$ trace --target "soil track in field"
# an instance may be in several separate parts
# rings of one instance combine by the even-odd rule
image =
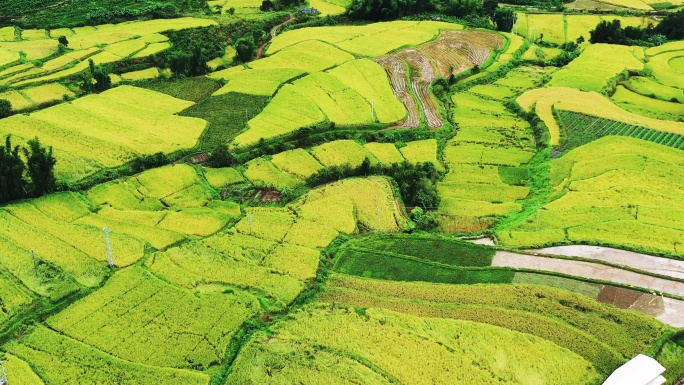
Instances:
[[[406,120],[401,126],[405,128],[415,128],[419,126],[420,122],[418,112],[418,108],[416,102],[408,89],[408,72],[404,62],[392,56],[383,56],[374,60],[385,69],[389,76],[392,89],[395,96],[400,100],[407,110],[408,114]]]
[[[441,77],[446,78],[453,74],[455,75],[473,67],[475,65],[479,66],[484,64],[494,50],[502,47],[504,43],[504,38],[497,34],[489,32],[479,31],[444,31],[437,40],[419,46],[418,49],[434,61],[436,65]]]
[[[404,61],[409,65],[412,87],[417,97],[420,104],[428,125],[431,128],[437,128],[442,127],[444,123],[439,114],[439,108],[431,92],[430,88],[433,81],[437,79],[434,69],[428,57],[415,48],[410,48],[396,53],[392,55]]]
[[[496,33],[480,31],[443,31],[437,40],[420,45],[414,48],[405,49],[386,56],[375,59],[388,73],[394,94],[404,105],[408,112],[408,116],[402,127],[407,128],[416,128],[420,123],[418,108],[419,103],[428,126],[434,129],[442,127],[444,123],[439,111],[439,107],[431,92],[431,85],[438,77],[446,78],[464,71],[476,65],[482,65],[489,57],[494,50],[503,46],[504,38]],[[407,81],[409,77],[415,97],[410,93]]]
[[[530,251],[539,253],[561,255],[575,257],[579,257],[603,261],[618,265],[622,265],[656,274],[668,276],[680,279],[684,279],[684,261],[677,260],[659,257],[622,250],[598,246],[580,245],[569,245],[530,250]]]

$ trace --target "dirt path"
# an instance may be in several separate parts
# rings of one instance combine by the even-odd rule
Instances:
[[[257,48],[256,59],[259,59],[263,57],[263,52],[266,46],[267,46],[271,39],[275,38],[279,30],[284,26],[290,23],[295,20],[295,14],[290,14],[284,21],[277,25],[272,28],[270,32],[270,39]]]
[[[579,257],[603,261],[618,265],[622,265],[649,272],[656,274],[669,276],[675,278],[684,279],[684,261],[680,261],[666,258],[662,258],[628,251],[597,246],[577,245],[570,245],[531,250],[529,251],[540,253]]]
[[[492,266],[533,269],[561,273],[581,277],[612,282],[644,288],[684,297],[684,283],[672,281],[603,265],[589,262],[559,259],[550,257],[526,255],[502,251],[498,251],[493,260]]]
[[[487,237],[480,237],[482,238],[468,239],[463,239],[464,241],[469,242],[475,244],[491,246],[495,246],[494,242],[491,238]]]

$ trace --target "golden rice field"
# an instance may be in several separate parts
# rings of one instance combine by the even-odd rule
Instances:
[[[74,28],[67,33],[70,51],[60,56],[52,57],[58,52],[56,37],[50,38],[45,30],[29,31],[29,41],[24,35],[28,31],[22,31],[21,40],[0,41],[0,80],[0,85],[15,87],[56,81],[74,75],[88,68],[88,59],[92,59],[97,64],[112,63],[130,57],[140,58],[158,53],[170,47],[165,38],[160,32],[213,25],[217,24],[211,20],[192,18],[178,18],[180,19],[139,21],[87,28]],[[38,66],[31,63],[20,64],[17,60],[15,66],[9,66],[13,53],[23,52],[28,60],[38,60],[50,57],[50,59]],[[57,38],[59,31],[53,31]]]
[[[0,99],[9,99],[16,114],[0,120],[0,135],[12,134],[13,143],[22,145],[36,136],[54,149],[60,191],[0,205],[0,355],[11,384],[346,384],[598,384],[625,361],[643,352],[666,366],[667,385],[675,385],[684,372],[684,344],[678,331],[681,300],[578,276],[506,267],[494,261],[506,253],[554,245],[599,245],[677,259],[684,257],[684,122],[684,45],[674,41],[653,48],[582,43],[580,56],[561,68],[546,65],[563,51],[529,39],[561,44],[584,36],[602,20],[619,19],[623,25],[646,26],[655,20],[647,16],[518,12],[513,33],[495,32],[442,21],[401,21],[319,27],[271,26],[287,20],[286,13],[260,12],[261,0],[211,0],[192,17],[53,29],[0,27]],[[206,63],[213,73],[195,78],[171,74],[160,55],[178,40],[164,32],[199,27],[229,43],[224,56]],[[88,67],[88,60],[116,67],[111,90],[84,96],[72,80]],[[261,58],[241,63],[233,43],[242,33],[254,34]],[[311,0],[323,17],[343,14],[349,0]],[[598,0],[608,7],[651,10],[651,0]],[[56,36],[67,36],[70,49],[58,48]],[[340,22],[312,17],[304,25]],[[173,155],[156,166],[157,153]],[[230,156],[222,157],[218,145],[226,145]],[[590,129],[595,124],[607,129],[600,135]]]
[[[520,211],[522,207],[517,201],[525,198],[529,194],[529,189],[522,180],[508,180],[503,178],[510,173],[518,174],[527,172],[520,167],[533,156],[532,148],[533,142],[528,122],[507,111],[497,96],[484,94],[481,86],[474,86],[466,92],[456,93],[452,98],[454,103],[453,120],[459,124],[460,131],[445,144],[443,159],[449,170],[443,180],[437,184],[437,190],[441,200],[438,210],[441,229],[447,232],[479,231],[493,225],[497,216],[504,216],[512,212]],[[509,72],[507,76],[491,86],[506,91],[513,96],[540,83],[544,73],[542,68],[531,71],[523,69]]]
[[[577,59],[553,74],[549,85],[555,87],[573,87],[585,91],[603,92],[608,85],[609,81],[625,70],[635,72],[644,68],[644,64],[639,57],[643,57],[643,48],[604,44],[594,44],[587,47]],[[612,60],[601,60],[609,56]]]
[[[529,13],[519,12],[512,32],[529,39],[539,39],[543,34],[543,40],[557,44],[576,41],[579,37],[583,37],[585,41],[589,41],[590,36],[589,31],[594,29],[599,22],[617,20],[621,22],[622,27],[635,26],[646,28],[649,24],[656,26],[660,20],[649,16],[620,16],[607,14],[603,15]],[[640,4],[648,8],[633,7],[642,10],[653,9],[640,0],[612,0],[599,2],[611,4],[631,2],[636,5]]]
[[[681,184],[681,167],[684,162],[682,151],[631,138],[610,136],[602,138],[573,150],[551,163],[551,184],[556,190],[552,201],[542,207],[538,213],[512,228],[497,232],[497,238],[502,244],[521,246],[536,246],[544,244],[580,242],[594,244],[619,245],[653,253],[664,253],[681,256],[682,250],[678,246],[684,239],[684,229],[677,221],[684,208],[678,198],[683,188]]]
[[[170,153],[183,149],[194,147],[206,124],[204,120],[172,115],[194,104],[145,89],[128,86],[121,86],[96,95],[86,96],[70,103],[48,108],[28,115],[16,115],[0,121],[0,135],[11,134],[17,144],[38,136],[43,142],[48,143],[54,148],[57,159],[57,177],[63,180],[75,182],[101,169],[119,166],[137,156],[159,152]]]
[[[229,381],[244,382],[272,377],[283,378],[290,375],[303,382],[312,375],[311,370],[271,369],[285,366],[282,357],[273,351],[306,351],[316,346],[327,346],[326,351],[340,357],[351,357],[389,378],[406,383],[452,383],[477,384],[489,381],[492,374],[509,378],[511,383],[528,383],[529,378],[535,381],[574,384],[588,381],[597,375],[586,360],[545,340],[504,329],[473,322],[417,317],[379,309],[367,309],[362,316],[346,308],[333,309],[325,305],[313,305],[294,314],[291,320],[274,328],[268,342],[262,338],[255,339],[247,348],[244,356],[240,358],[238,369],[231,374]],[[376,381],[370,372],[357,369],[352,362],[341,360],[333,378],[341,380],[370,380],[374,383],[391,383],[384,380]],[[544,350],[544,357],[548,360],[542,369],[530,370],[528,361],[534,360],[533,355],[520,353],[529,350],[533,345],[536,352]],[[304,358],[294,355],[286,367],[304,365]],[[322,364],[316,361],[305,366],[316,368]],[[444,377],[445,370],[453,373],[448,379]],[[344,331],[340,333],[330,333],[330,329]],[[464,354],[454,354],[455,347]],[[410,369],[405,362],[412,362]]]
[[[660,131],[676,133],[680,134],[684,133],[684,123],[651,118],[633,113],[621,108],[606,97],[595,92],[586,92],[566,87],[549,87],[531,90],[520,96],[515,100],[524,110],[535,112],[550,130],[551,144],[556,145],[560,140],[560,129],[555,121],[552,111],[554,109],[578,112],[619,122],[641,126]]]
[[[343,50],[356,54],[369,57],[378,57],[403,46],[416,45],[430,41],[439,34],[442,29],[455,30],[463,29],[462,25],[432,21],[392,21],[394,22],[377,23],[365,26],[343,26],[303,28],[280,35],[273,39],[267,50],[267,54],[271,55],[285,48],[302,42],[319,40],[333,45]]]

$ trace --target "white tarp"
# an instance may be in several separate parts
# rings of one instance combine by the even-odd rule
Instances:
[[[644,355],[640,354],[614,371],[608,379],[602,385],[661,385],[667,380],[661,375],[666,369],[654,359]]]

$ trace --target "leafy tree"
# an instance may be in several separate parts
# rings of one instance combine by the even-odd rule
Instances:
[[[56,189],[56,180],[54,174],[54,167],[57,161],[54,157],[52,147],[46,148],[42,146],[37,137],[28,141],[28,148],[22,149],[27,160],[27,171],[31,180],[34,194],[39,195],[52,192]]]
[[[10,116],[12,112],[12,106],[10,101],[5,99],[0,99],[0,119]]]
[[[256,47],[254,39],[252,36],[246,36],[237,40],[235,46],[237,56],[239,60],[243,62],[247,62],[251,60],[254,56],[256,52]]]
[[[223,145],[217,148],[212,155],[210,161],[211,166],[216,167],[228,167],[233,166],[236,162],[235,157],[228,150],[227,146]]]
[[[433,229],[437,227],[438,225],[433,213],[424,211],[421,207],[416,207],[411,211],[410,217],[414,221],[416,225],[416,229],[421,230],[428,231]]]
[[[299,6],[306,4],[306,1],[302,0],[275,0],[274,2],[276,9],[281,10],[293,8]]]
[[[110,69],[107,67],[100,65],[91,70],[95,81],[94,90],[98,92],[102,92],[107,90],[111,88],[111,79],[109,75]]]
[[[664,18],[657,26],[653,28],[652,32],[655,34],[660,34],[665,36],[669,40],[677,40],[684,39],[684,9],[677,12],[671,13]]]
[[[64,36],[60,36],[58,39],[58,43],[64,45],[62,46],[68,47],[69,43],[66,37]]]
[[[24,179],[24,173],[27,168],[20,155],[20,146],[12,147],[11,136],[7,135],[5,139],[5,145],[0,147],[0,202],[4,202],[21,198],[26,196],[26,183]]]
[[[353,0],[348,8],[347,15],[352,19],[378,21],[395,20],[407,16],[419,13],[431,12],[435,10],[435,6],[428,0],[405,0],[401,1],[389,0]]]
[[[92,75],[90,71],[87,71],[81,74],[81,80],[80,87],[83,92],[87,94],[92,93],[94,88],[93,79]]]
[[[627,44],[627,40],[624,34],[624,30],[622,29],[620,20],[605,21],[605,20],[599,23],[594,30],[590,31],[590,43],[594,44],[598,43],[619,44]]]
[[[653,44],[657,46],[664,44],[667,40],[666,36],[661,34],[655,34],[649,37],[648,36],[648,41]]]
[[[463,18],[470,15],[479,14],[483,13],[482,7],[482,3],[478,0],[450,0],[444,5],[439,7],[440,12],[450,16],[454,16],[456,17]]]
[[[158,152],[156,153],[135,158],[131,165],[133,172],[138,173],[148,169],[160,167],[168,163],[169,161],[168,157],[162,152]]]
[[[111,88],[111,79],[109,76],[110,68],[105,66],[100,65],[96,66],[93,60],[89,58],[89,70],[82,74],[81,77],[82,82],[80,86],[84,93],[101,92]]]
[[[576,44],[579,45],[585,42],[585,38],[582,36],[581,36],[576,39]]]
[[[482,7],[484,14],[485,14],[491,18],[493,18],[497,9],[498,9],[499,3],[498,5],[498,0],[484,0],[482,6]]]
[[[260,9],[262,12],[266,12],[271,10],[275,7],[274,3],[270,0],[263,0],[261,6],[260,5]]]
[[[493,18],[495,24],[498,31],[502,31],[509,32],[512,30],[514,23],[515,18],[513,10],[509,8],[500,8],[495,11],[494,20]]]

